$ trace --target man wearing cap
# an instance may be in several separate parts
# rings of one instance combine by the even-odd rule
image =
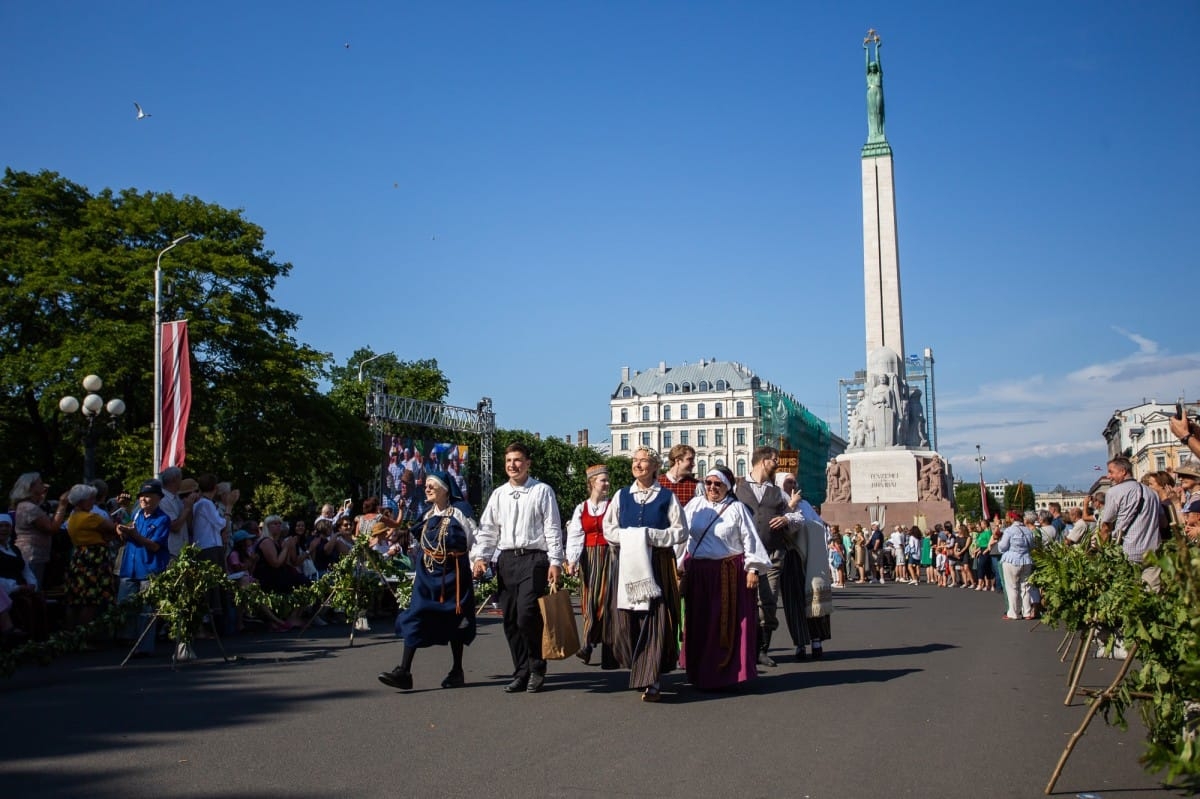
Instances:
[[[119,571],[118,603],[139,592],[152,575],[159,573],[166,568],[169,558],[168,543],[170,532],[170,519],[160,506],[164,493],[162,486],[157,480],[151,480],[143,484],[138,492],[138,507],[133,516],[133,524],[117,525],[117,532],[125,543]],[[143,609],[137,621],[127,626],[124,637],[135,639],[150,622],[152,615],[148,607]],[[142,655],[153,654],[156,633],[152,628],[142,637],[136,652]]]
[[[1200,543],[1200,497],[1193,497],[1183,508],[1184,534],[1189,544],[1194,546]]]
[[[1193,499],[1199,497],[1200,493],[1197,489],[1200,482],[1200,462],[1190,461],[1177,466],[1174,471],[1181,491],[1181,505],[1185,506]]]
[[[528,447],[520,442],[513,442],[505,450],[505,470],[510,480],[494,490],[481,516],[475,543],[470,554],[475,578],[482,577],[497,550],[496,572],[503,611],[503,626],[513,661],[513,680],[503,689],[508,693],[542,691],[547,664],[542,655],[543,620],[537,601],[547,590],[549,581],[557,582],[564,558],[561,522],[554,490],[530,476],[531,459]]]

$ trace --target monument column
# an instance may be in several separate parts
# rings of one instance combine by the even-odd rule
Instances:
[[[892,152],[885,133],[885,112],[880,55],[881,39],[872,29],[864,40],[867,90],[868,138],[862,150],[862,177],[866,350],[868,354],[884,346],[904,358],[904,350],[892,157]],[[872,45],[875,58],[871,58]]]

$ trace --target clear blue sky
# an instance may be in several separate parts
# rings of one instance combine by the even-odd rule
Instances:
[[[408,359],[436,357],[452,381],[450,401],[469,406],[490,395],[501,425],[561,436],[588,427],[595,442],[607,438],[607,402],[624,365],[636,369],[709,357],[742,361],[836,424],[837,380],[864,366],[859,150],[866,137],[862,37],[869,26],[882,34],[888,135],[894,149],[907,350],[935,351],[941,450],[967,479],[976,473],[975,444],[983,446],[988,478],[1086,487],[1105,458],[1101,430],[1115,408],[1197,394],[1200,371],[1194,308],[1200,95],[1189,58],[1200,12],[1194,2],[863,3],[848,12],[813,3],[577,2],[87,4],[50,1],[0,4],[0,155],[13,169],[55,171],[96,191],[106,187],[174,192],[241,209],[268,231],[268,246],[295,270],[277,289],[277,304],[302,315],[298,338],[343,362],[360,345]],[[135,122],[135,99],[153,116]]]

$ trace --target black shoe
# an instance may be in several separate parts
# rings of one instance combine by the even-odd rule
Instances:
[[[378,676],[379,681],[387,686],[402,690],[410,690],[413,686],[413,679],[411,673],[398,666],[389,672],[380,673]]]
[[[531,673],[528,679],[528,683],[526,689],[527,693],[535,693],[539,692],[543,689],[545,678],[544,674]]]
[[[451,670],[440,684],[443,689],[461,687],[465,685],[465,678],[463,670]]]
[[[797,661],[806,660],[808,656],[805,647],[796,647],[794,655]],[[820,651],[814,649],[814,657],[818,657],[817,653]]]
[[[813,659],[821,659],[823,656],[823,649],[814,647],[812,654]]]
[[[777,663],[764,651],[759,651],[757,658],[757,665],[767,667],[776,667]]]
[[[516,693],[526,691],[530,681],[528,677],[518,677],[504,687],[504,691],[507,693]]]
[[[576,656],[578,658],[586,665],[590,665],[590,660],[593,650],[591,646],[587,646],[577,651]]]

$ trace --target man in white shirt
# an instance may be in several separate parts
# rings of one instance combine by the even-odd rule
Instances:
[[[546,662],[541,653],[543,622],[537,599],[547,592],[548,580],[557,582],[564,557],[561,520],[554,492],[550,487],[530,476],[531,459],[527,445],[514,441],[505,450],[505,470],[509,477],[508,482],[494,490],[481,516],[475,544],[470,555],[475,577],[482,577],[497,550],[496,572],[503,612],[503,626],[513,659],[513,680],[503,689],[508,693],[540,691],[544,684]]]
[[[162,471],[159,479],[163,490],[163,498],[158,506],[167,514],[171,521],[168,542],[168,549],[171,559],[175,558],[178,554],[190,541],[190,531],[188,525],[192,506],[198,497],[198,492],[195,479],[184,481],[180,467],[170,467]]]

